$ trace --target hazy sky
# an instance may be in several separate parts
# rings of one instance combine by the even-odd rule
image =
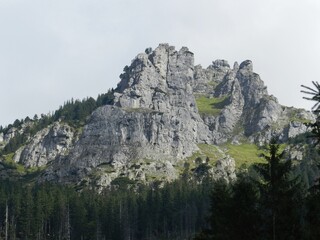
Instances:
[[[312,80],[320,82],[320,0],[312,0],[192,0],[73,0],[0,0],[0,81],[1,85],[0,104],[0,125],[7,125],[15,120],[55,110],[68,99],[75,98],[94,97],[116,86],[124,66],[129,64],[134,57],[148,47],[156,48],[159,43],[168,43],[179,48],[186,45],[195,55],[195,63],[207,67],[214,59],[227,59],[231,66],[235,60],[239,62],[249,59],[253,60],[254,71],[258,73],[268,87],[269,93],[275,95],[283,105],[310,108],[312,104],[302,99],[300,84],[311,85]]]

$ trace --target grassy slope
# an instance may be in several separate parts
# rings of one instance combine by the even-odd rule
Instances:
[[[261,163],[266,161],[258,155],[263,152],[262,151],[258,149],[256,145],[252,144],[251,144],[246,143],[238,145],[226,144],[227,149],[227,154],[234,158],[236,162],[236,167],[238,168],[242,166],[243,165],[249,166],[253,164],[254,163]]]
[[[210,145],[206,144],[199,144],[198,146],[200,150],[196,152],[190,157],[185,160],[185,162],[189,163],[191,169],[196,165],[195,160],[197,158],[201,158],[203,162],[209,156],[209,164],[214,165],[217,160],[223,158],[227,155],[235,159],[236,165],[236,169],[244,165],[249,166],[255,163],[265,162],[264,158],[259,157],[259,154],[262,153],[262,150],[259,150],[255,144],[244,143],[240,145],[225,144],[221,146]]]
[[[196,97],[196,103],[200,114],[217,116],[218,115],[219,115],[221,111],[226,104],[228,100],[228,97],[216,98],[209,98],[205,96],[200,96]]]

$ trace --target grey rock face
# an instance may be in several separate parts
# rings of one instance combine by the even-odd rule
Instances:
[[[26,167],[41,167],[46,165],[58,157],[63,156],[68,154],[73,142],[75,135],[74,131],[71,127],[66,124],[56,123],[38,132],[27,145],[22,147],[15,153],[14,157],[14,161],[24,165]]]
[[[228,157],[218,160],[212,173],[214,179],[220,179],[222,178],[228,181],[236,179],[235,168],[235,163],[234,159],[233,159],[228,156]]]
[[[190,156],[198,149],[197,143],[210,142],[209,128],[204,123],[198,113],[191,85],[194,75],[193,54],[186,47],[178,51],[168,45],[161,45],[149,54],[143,53],[138,55],[127,70],[127,73],[118,86],[118,91],[115,95],[115,106],[105,106],[98,109],[93,113],[90,120],[85,128],[82,136],[69,156],[67,161],[70,169],[77,169],[79,175],[102,164],[110,164],[117,169],[128,166],[133,162],[140,159],[147,159],[151,161],[165,160],[172,163]]]
[[[14,137],[17,131],[17,129],[13,127],[8,130],[8,131],[3,137],[4,142],[7,143]]]
[[[3,147],[4,146],[9,143],[9,141],[13,138],[18,134],[23,134],[27,128],[29,128],[33,126],[33,122],[32,121],[28,121],[28,122],[23,123],[19,129],[15,127],[13,127],[9,128],[7,132],[4,134],[5,133],[0,133],[0,149],[2,144]]]
[[[178,51],[166,44],[162,44],[150,54],[139,54],[131,66],[129,76],[121,80],[119,85],[119,89],[123,89],[122,85],[130,87],[123,90],[116,96],[115,105],[129,111],[136,109],[158,112],[163,115],[163,124],[165,130],[170,132],[173,143],[179,139],[180,144],[177,151],[179,153],[176,157],[181,158],[189,155],[192,151],[198,148],[189,143],[187,148],[183,147],[186,142],[193,142],[193,145],[199,141],[207,141],[207,128],[198,114],[194,96],[191,85],[194,74],[194,59],[193,54],[185,47]],[[164,146],[160,144],[160,149]],[[181,147],[186,149],[179,149]]]
[[[288,138],[292,138],[298,135],[307,131],[307,128],[303,123],[299,122],[290,122],[290,124],[288,126],[288,132],[287,134]]]
[[[231,139],[236,135],[245,137],[258,144],[262,144],[268,141],[274,136],[278,136],[284,141],[299,134],[303,133],[306,129],[302,122],[313,120],[314,118],[311,113],[303,110],[292,109],[281,106],[275,97],[268,95],[267,89],[259,75],[253,72],[253,65],[250,60],[246,60],[239,65],[236,62],[232,70],[227,63],[217,60],[204,71],[199,65],[195,69],[195,79],[192,86],[195,95],[205,95],[208,97],[223,98],[227,98],[229,101],[224,101],[224,105],[218,116],[202,116],[206,125],[208,125],[211,131],[213,139],[215,143],[222,143]],[[218,76],[213,80],[209,76]],[[296,123],[291,122],[296,120]]]
[[[76,151],[75,162],[83,156],[82,150],[82,146],[86,146],[85,150],[86,159],[82,162],[89,167],[93,167],[106,161],[116,163],[127,164],[129,160],[145,158],[155,160],[159,159],[159,155],[164,159],[168,159],[172,161],[191,155],[196,148],[197,136],[195,133],[197,129],[196,123],[189,131],[186,119],[190,118],[187,111],[178,111],[176,116],[169,115],[162,112],[142,109],[122,109],[115,106],[106,106],[97,110],[84,130],[83,136],[76,146],[75,153]],[[87,158],[90,146],[92,146],[93,158]]]

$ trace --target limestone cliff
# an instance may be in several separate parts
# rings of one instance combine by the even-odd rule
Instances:
[[[211,130],[212,137],[215,143],[220,143],[228,141],[228,140],[246,138],[253,142],[261,145],[267,141],[273,136],[279,136],[280,140],[287,141],[289,137],[293,137],[306,131],[306,126],[302,123],[315,120],[313,114],[302,109],[290,108],[280,105],[275,97],[268,94],[267,89],[259,75],[253,72],[253,66],[251,61],[247,60],[241,63],[240,67],[236,62],[231,70],[226,61],[218,60],[206,69],[204,69],[200,66],[196,66],[195,77],[193,83],[194,94],[197,96],[201,95],[205,95],[208,99],[212,98],[225,99],[220,105],[216,104],[216,108],[221,109],[218,115],[203,114],[202,117]]]
[[[47,165],[53,161],[58,157],[68,155],[69,151],[72,147],[74,139],[76,138],[76,134],[74,129],[66,124],[60,123],[57,122],[42,130],[37,133],[31,138],[29,143],[17,150],[13,158],[14,161],[21,164],[27,168],[32,167],[42,167]]]

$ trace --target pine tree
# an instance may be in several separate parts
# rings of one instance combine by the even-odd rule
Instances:
[[[260,189],[262,205],[264,209],[265,229],[265,235],[274,240],[277,239],[301,239],[301,228],[299,210],[302,204],[302,189],[298,178],[292,176],[292,160],[283,160],[285,152],[280,150],[280,146],[275,139],[272,139],[267,148],[269,154],[263,154],[263,156],[267,162],[254,165],[254,168],[259,175],[258,184]]]
[[[260,204],[259,206],[260,199],[259,192],[257,187],[252,180],[248,174],[244,173],[238,173],[237,180],[232,187],[232,193],[230,216],[229,222],[230,228],[230,239],[239,240],[255,239],[259,239],[261,234],[261,224]]]
[[[232,208],[232,195],[230,185],[226,182],[222,180],[218,180],[220,181],[215,182],[213,186],[212,194],[211,199],[211,203],[210,207],[211,207],[210,215],[208,219],[208,226],[201,231],[195,238],[195,240],[202,240],[211,239],[218,240],[231,239],[231,224],[230,219]]]
[[[306,216],[307,227],[306,228],[306,235],[308,239],[313,240],[320,239],[320,228],[319,230],[320,220],[320,177],[314,181],[314,185],[309,188],[309,194],[306,201],[306,207],[307,211]],[[320,84],[317,82],[312,82],[315,88],[315,89],[302,85],[305,90],[300,91],[306,94],[311,95],[311,97],[303,97],[308,100],[315,101],[315,105],[312,107],[312,111],[316,116],[316,122],[307,124],[307,126],[311,128],[311,137],[315,140],[318,147],[319,152],[320,134]]]
[[[311,97],[304,97],[304,99],[305,99],[316,102],[312,108],[312,112],[317,116],[316,121],[313,123],[308,123],[307,126],[311,128],[311,133],[313,134],[313,138],[318,142],[316,143],[320,143],[320,114],[319,116],[320,110],[320,84],[317,82],[312,81],[313,85],[314,85],[315,89],[302,85],[301,85],[305,90],[300,91],[306,94],[311,95]]]

